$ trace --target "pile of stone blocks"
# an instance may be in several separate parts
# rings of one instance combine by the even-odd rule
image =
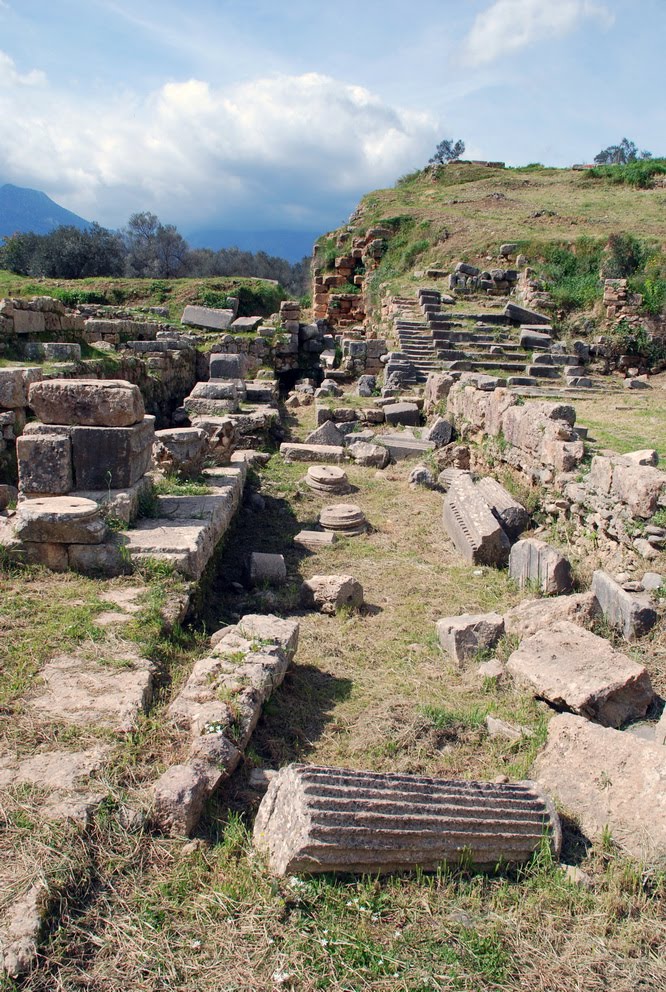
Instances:
[[[212,637],[210,655],[196,662],[186,683],[169,707],[168,714],[176,727],[189,735],[189,749],[186,761],[171,767],[160,777],[155,786],[154,815],[159,828],[172,835],[189,835],[196,825],[206,800],[224,779],[234,771],[258,721],[264,703],[281,683],[297,649],[299,625],[296,621],[280,619],[272,615],[247,615],[235,626],[224,628]]]
[[[56,334],[60,333],[82,335],[84,328],[84,318],[67,313],[65,306],[58,300],[47,297],[35,297],[29,300],[23,299],[0,299],[0,354],[8,347],[19,347],[33,335],[42,335],[46,333]]]
[[[464,262],[460,262],[455,265],[454,272],[449,275],[449,288],[459,293],[473,293],[480,292],[490,295],[506,295],[514,289],[518,279],[518,271],[514,269],[495,268],[488,270],[482,270],[475,266]]]
[[[538,401],[519,404],[516,395],[506,388],[498,388],[488,391],[478,388],[463,376],[449,388],[446,410],[456,423],[466,422],[474,434],[502,439],[496,453],[504,461],[514,466],[534,482],[549,483],[558,475],[571,472],[579,466],[585,455],[584,444],[575,429],[576,410],[569,404]]]
[[[117,493],[128,493],[131,503],[141,490],[145,475],[151,467],[154,436],[154,417],[145,414],[143,400],[138,387],[123,380],[94,380],[75,379],[42,381],[30,385],[29,404],[39,420],[28,424],[17,441],[19,488],[23,498],[64,495],[74,493],[112,504]]]

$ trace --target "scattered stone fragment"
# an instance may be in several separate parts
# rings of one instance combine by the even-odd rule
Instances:
[[[557,595],[569,592],[574,584],[570,563],[561,553],[545,542],[531,538],[519,541],[512,547],[509,559],[509,575],[523,588],[529,583],[535,583],[545,595]]]
[[[599,839],[604,832],[609,831],[614,841],[631,856],[650,863],[666,858],[666,748],[640,739],[628,733],[598,726],[580,717],[562,713],[550,721],[547,745],[536,762],[535,771],[538,782],[575,816],[584,834],[592,840]]]
[[[321,510],[319,521],[320,525],[326,530],[334,532],[343,536],[356,536],[366,532],[368,525],[364,513],[356,504],[332,504]]]
[[[279,586],[284,585],[287,579],[286,563],[283,555],[257,552],[252,552],[249,557],[248,564],[248,575],[251,585],[255,587],[264,585]]]
[[[450,422],[439,416],[429,429],[425,431],[422,439],[434,442],[437,448],[445,446],[451,442],[453,433],[453,427]]]
[[[494,658],[482,663],[478,666],[478,673],[481,678],[498,679],[505,675],[506,671],[504,666],[498,659]]]
[[[345,450],[343,446],[329,445],[313,445],[285,442],[280,445],[280,453],[286,462],[326,462],[339,463],[345,461]]]
[[[141,421],[145,414],[143,401],[139,387],[123,380],[95,380],[73,379],[69,380],[50,380],[33,383],[29,390],[29,405],[43,424],[113,427],[128,427]]]
[[[649,677],[644,668],[616,650],[604,639],[568,621],[559,622],[525,639],[507,661],[507,670],[519,680],[532,686],[537,697],[542,698],[557,708],[570,710],[606,726],[618,727],[627,721],[644,716],[654,697]]]
[[[440,646],[459,664],[480,652],[494,647],[504,632],[504,618],[495,613],[472,615],[466,614],[443,618],[437,621],[436,630]]]
[[[643,574],[642,585],[645,590],[653,592],[660,589],[664,581],[663,576],[658,573],[652,572],[647,572]]]
[[[492,738],[503,738],[512,741],[516,741],[529,734],[527,728],[513,725],[500,719],[488,715],[485,719],[485,723],[488,734]]]
[[[334,614],[342,607],[357,609],[363,605],[364,597],[363,589],[360,583],[350,575],[315,575],[304,581],[301,587],[300,594],[301,604],[307,608],[314,608],[325,614]]]
[[[628,459],[636,464],[644,466],[657,466],[659,462],[658,452],[654,449],[643,449],[625,453],[623,457]]]
[[[340,467],[315,465],[309,468],[306,474],[305,481],[309,488],[323,495],[342,495],[350,491],[350,487],[346,473]]]
[[[558,816],[551,801],[529,782],[497,785],[486,783],[442,780],[401,774],[383,774],[292,764],[282,769],[270,784],[260,806],[254,826],[254,844],[267,854],[271,870],[279,875],[337,871],[375,874],[416,868],[435,869],[442,861],[456,863],[462,860],[482,868],[494,868],[498,862],[515,863],[527,861],[547,835],[555,851],[559,851],[561,832]]]
[[[412,469],[408,478],[408,482],[411,487],[415,488],[420,486],[428,488],[434,488],[435,484],[435,479],[429,468],[425,465],[419,465]]]
[[[586,592],[542,599],[525,600],[508,611],[504,616],[506,633],[525,637],[536,633],[549,627],[560,620],[568,620],[586,628],[598,616],[600,611],[596,598],[592,592]]]
[[[366,467],[386,468],[390,460],[390,455],[388,450],[383,445],[361,441],[354,441],[348,448],[349,453],[356,464]]]
[[[338,540],[337,533],[323,531],[301,530],[294,538],[294,543],[309,550],[316,551],[333,545]]]
[[[201,814],[204,803],[211,791],[208,777],[205,767],[197,764],[181,764],[172,766],[165,771],[156,784],[154,799],[154,815],[162,830],[172,836],[188,836],[197,824]]]
[[[647,633],[657,621],[657,613],[653,606],[651,596],[646,592],[628,592],[606,572],[598,570],[593,573],[592,590],[607,621],[614,627],[621,630],[626,641],[633,641]]]
[[[308,435],[305,442],[306,444],[339,446],[343,444],[343,436],[332,421],[327,421]]]

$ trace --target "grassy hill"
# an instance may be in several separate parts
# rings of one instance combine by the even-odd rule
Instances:
[[[495,259],[501,242],[517,242],[533,264],[546,263],[554,245],[570,250],[579,257],[581,241],[600,258],[611,234],[629,234],[639,239],[645,250],[639,275],[646,277],[645,264],[651,263],[646,275],[659,279],[666,277],[665,184],[666,161],[656,160],[653,174],[636,178],[627,166],[581,171],[531,166],[516,168],[497,168],[471,163],[454,163],[435,169],[428,168],[401,178],[393,188],[373,191],[363,198],[348,227],[334,233],[339,237],[358,235],[373,226],[389,226],[395,231],[378,271],[371,280],[371,296],[376,300],[379,286],[394,292],[408,290],[423,280],[413,276],[414,269],[445,268],[460,260],[481,264],[484,268]],[[642,189],[639,182],[650,184]]]
[[[159,306],[169,308],[169,319],[179,322],[184,305],[197,303],[213,307],[224,307],[227,296],[239,297],[239,316],[267,316],[279,309],[279,302],[288,295],[276,281],[246,277],[223,277],[164,279],[148,279],[97,277],[75,280],[36,278],[0,270],[0,297],[52,296],[60,299],[68,306],[90,303],[95,303],[132,308]]]

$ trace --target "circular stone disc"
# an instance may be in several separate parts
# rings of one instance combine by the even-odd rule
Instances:
[[[20,503],[17,510],[17,516],[23,520],[30,519],[47,520],[51,518],[61,521],[79,521],[93,518],[99,514],[99,505],[95,501],[79,497],[67,496],[60,496],[56,497],[48,497],[25,500]]]
[[[347,481],[346,473],[342,469],[332,466],[326,466],[314,465],[308,468],[307,476],[318,484],[329,485],[334,487]]]
[[[365,524],[365,517],[361,509],[357,505],[351,504],[334,504],[323,509],[320,515],[320,524],[326,529],[336,530],[357,529]]]

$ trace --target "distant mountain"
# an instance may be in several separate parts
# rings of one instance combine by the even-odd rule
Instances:
[[[293,263],[311,255],[314,243],[321,233],[295,230],[240,231],[219,228],[194,230],[184,235],[192,248],[209,248],[216,251],[222,248],[236,247],[242,250],[253,252],[263,251],[270,255],[284,258]]]
[[[0,238],[19,232],[23,233],[32,232],[38,234],[46,234],[62,225],[68,225],[83,229],[91,226],[89,222],[72,212],[60,206],[41,191],[5,184],[0,187]]]

